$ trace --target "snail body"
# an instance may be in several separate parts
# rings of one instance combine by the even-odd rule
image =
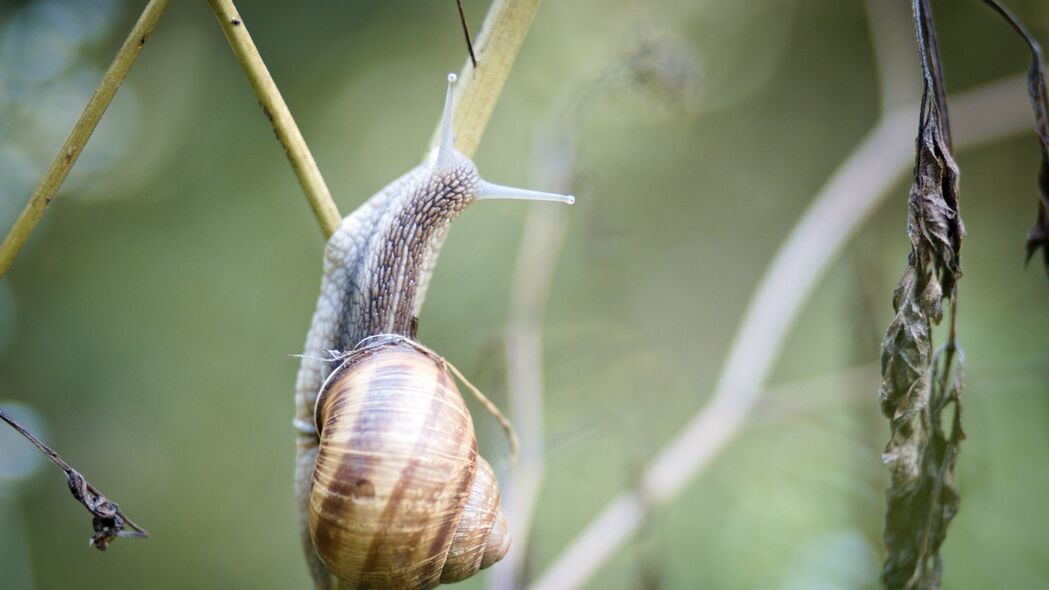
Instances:
[[[315,587],[424,589],[463,579],[501,559],[510,545],[493,470],[478,454],[472,419],[442,359],[415,342],[419,313],[440,246],[453,219],[476,200],[494,198],[538,199],[572,203],[572,197],[500,186],[482,180],[472,162],[453,147],[451,116],[455,76],[450,74],[438,148],[423,162],[373,196],[345,219],[326,245],[321,290],[296,383],[296,427],[299,433],[296,466],[296,492],[302,541]]]

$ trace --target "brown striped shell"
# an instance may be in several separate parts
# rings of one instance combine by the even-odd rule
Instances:
[[[316,418],[320,441],[308,504],[308,525],[313,545],[326,567],[349,588],[390,588],[423,589],[464,579],[503,558],[510,544],[507,524],[499,504],[499,492],[491,467],[478,453],[472,420],[459,391],[443,362],[401,340],[358,349],[328,378],[317,401]]]

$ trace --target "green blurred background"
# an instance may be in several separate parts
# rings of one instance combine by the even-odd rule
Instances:
[[[154,535],[147,541],[120,541],[103,556],[87,547],[89,517],[69,497],[59,471],[39,464],[26,443],[0,431],[0,584],[1,588],[308,588],[292,501],[292,383],[320,281],[322,237],[286,159],[205,2],[173,2],[44,221],[0,286],[0,403],[33,410],[40,434]],[[547,1],[541,7],[475,159],[483,174],[496,182],[529,186],[534,129],[566,93],[594,75],[638,29],[674,34],[699,77],[691,109],[680,113],[640,89],[595,103],[578,135],[578,183],[545,324],[547,474],[539,501],[528,571],[538,575],[617,492],[633,485],[645,463],[707,399],[750,295],[783,239],[824,181],[877,120],[879,89],[865,3],[818,0]],[[902,178],[823,279],[792,330],[765,396],[740,436],[591,581],[589,588],[636,588],[654,580],[666,588],[875,588],[882,555],[880,533],[886,475],[878,457],[889,431],[876,403],[878,347],[908,247],[905,232],[907,181]],[[958,154],[966,225],[960,335],[968,357],[964,421],[968,432],[957,469],[963,504],[944,547],[946,588],[1036,588],[1049,584],[1049,358],[1049,281],[1037,262],[1024,269],[1022,242],[1034,218],[1037,142],[1026,133]],[[240,2],[242,14],[344,213],[417,162],[437,121],[446,73],[461,67],[465,53],[453,2],[327,2]],[[38,0],[0,4],[0,229],[12,223],[145,2]],[[502,346],[512,271],[526,205],[490,201],[465,212],[449,235],[421,319],[421,340],[450,359],[498,403],[507,405]],[[977,1],[935,2],[948,87],[954,92],[1024,71],[1027,57],[1020,42]],[[503,474],[509,455],[495,422],[475,411],[482,451]],[[1049,5],[1037,0],[1009,2],[1042,41],[1049,44]],[[463,1],[476,31],[489,3]],[[915,52],[905,30],[897,51]],[[459,587],[482,588],[483,575]],[[908,16],[906,1],[888,11]]]

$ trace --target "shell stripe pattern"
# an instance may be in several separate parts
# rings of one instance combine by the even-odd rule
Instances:
[[[322,527],[310,522],[319,554],[340,555],[340,564],[326,564],[333,573],[349,581],[359,574],[358,587],[435,586],[439,583],[448,553],[476,476],[477,448],[469,413],[449,376],[434,360],[405,349],[380,347],[381,354],[365,353],[332,375],[332,382],[344,375],[349,377],[326,392],[318,404],[318,419],[322,437],[313,483],[327,486],[326,493],[312,512],[332,522]],[[430,383],[426,390],[402,387],[407,378],[411,383]],[[429,396],[429,403],[420,403],[419,396]]]

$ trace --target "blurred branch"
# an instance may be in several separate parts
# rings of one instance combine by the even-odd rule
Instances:
[[[4,276],[42,217],[45,211],[71,170],[119,88],[168,5],[170,0],[151,0],[142,13],[122,45],[41,181],[0,246],[0,277]]]
[[[276,85],[266,67],[232,0],[208,0],[224,33],[253,88],[267,118],[271,123],[278,139],[283,147],[325,236],[330,236],[339,226],[342,219],[312,155]]]
[[[69,488],[74,498],[86,508],[93,516],[93,534],[90,540],[90,545],[103,552],[116,537],[131,538],[145,538],[149,536],[147,531],[136,524],[121,511],[116,503],[109,500],[96,488],[87,481],[80,472],[67,463],[61,456],[38,439],[1,409],[0,418],[33,444],[36,448],[46,455],[50,461],[65,472]]]
[[[524,586],[528,574],[525,570],[535,503],[541,487],[544,470],[542,323],[557,261],[567,230],[567,211],[535,204],[530,211],[520,243],[511,292],[510,316],[505,333],[509,394],[514,419],[521,431],[526,445],[521,461],[511,468],[504,485],[513,543],[499,568],[494,569],[489,576],[489,586],[495,590],[513,590]],[[670,36],[655,30],[644,30],[631,39],[622,40],[606,64],[595,72],[593,77],[578,84],[557,101],[537,133],[532,155],[534,183],[546,190],[565,193],[571,192],[576,162],[576,141],[579,129],[597,101],[619,90],[645,90],[648,98],[682,112],[688,112],[693,103],[698,76],[694,63],[687,57],[692,53]]]
[[[468,157],[472,158],[477,149],[500,94],[539,5],[540,0],[494,0],[479,33],[474,48],[478,65],[474,67],[469,56],[460,74],[455,97],[454,125],[456,147]],[[437,131],[435,132],[430,146],[436,145]]]
[[[865,4],[871,36],[871,43],[873,47],[873,57],[877,67],[882,112],[889,111],[901,106],[917,102],[921,94],[920,78],[913,76],[913,65],[917,59],[917,54],[913,40],[909,5],[904,2],[887,2],[883,0],[866,0]]]
[[[834,172],[782,245],[748,306],[713,395],[677,436],[649,463],[639,489],[618,495],[567,548],[531,588],[535,590],[566,590],[579,587],[637,530],[647,506],[668,501],[709,464],[710,460],[737,434],[762,391],[762,387],[792,325],[818,280],[852,235],[911,166],[912,128],[917,104],[884,113],[875,127]],[[1011,78],[957,95],[951,106],[957,120],[955,142],[960,149],[1022,132],[1027,127],[1024,82],[1022,78]]]
[[[504,487],[513,543],[498,568],[493,569],[489,577],[489,588],[511,590],[522,586],[535,502],[541,487],[544,470],[543,391],[542,341],[541,327],[557,261],[567,231],[567,213],[565,208],[531,205],[519,247],[511,291],[510,316],[505,335],[509,394],[512,414],[524,444],[520,460],[512,466]],[[546,191],[570,192],[574,153],[571,141],[549,128],[536,143],[534,154],[536,183]]]

